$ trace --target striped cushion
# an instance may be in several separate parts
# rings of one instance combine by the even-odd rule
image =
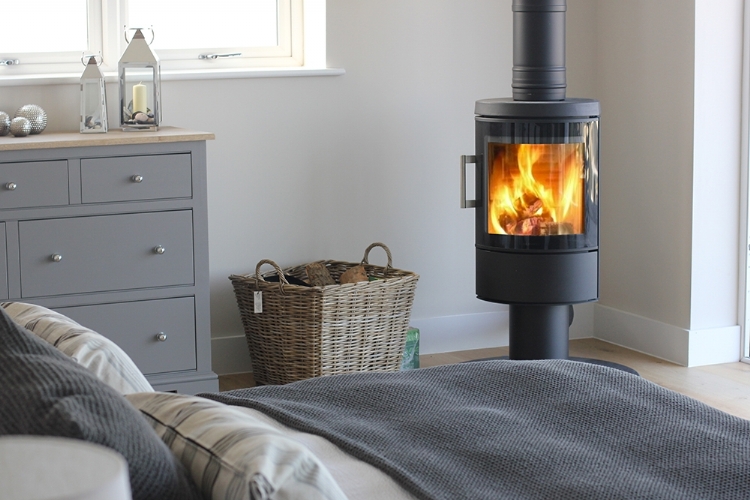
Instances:
[[[13,321],[35,334],[92,372],[101,380],[122,394],[141,392],[153,392],[153,388],[127,354],[112,341],[93,331],[82,326],[66,316],[41,306],[17,302],[8,302],[0,304]]]
[[[187,469],[205,498],[239,500],[282,498],[299,498],[309,500],[342,499],[346,498],[324,465],[304,446],[238,408],[195,396],[157,392],[126,395],[127,399],[139,409],[160,436]]]

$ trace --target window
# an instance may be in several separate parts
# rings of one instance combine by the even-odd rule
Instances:
[[[310,45],[312,35],[322,30],[309,24],[314,19],[323,25],[322,45],[324,50],[325,0],[214,0],[210,2],[199,0],[24,0],[3,5],[3,18],[30,21],[8,23],[0,32],[0,81],[24,75],[79,75],[84,70],[81,60],[83,53],[101,53],[104,61],[102,69],[105,74],[116,74],[118,61],[132,32],[126,32],[125,28],[148,28],[144,33],[147,38],[153,36],[152,48],[161,60],[163,73],[223,71],[241,68],[289,68],[315,65],[321,67],[320,49]]]
[[[17,67],[13,67],[13,73],[22,72],[38,73],[42,65],[47,71],[56,72],[70,70],[72,63],[80,60],[83,51],[101,52],[101,23],[97,26],[92,26],[86,21],[101,12],[100,5],[93,1],[90,6],[86,0],[33,0],[21,2],[5,2],[2,10],[4,19],[17,21],[4,23],[3,28],[0,32],[0,60]]]
[[[301,66],[303,62],[301,40],[301,1],[283,0],[213,0],[209,3],[201,0],[120,0],[122,18],[129,27],[153,27],[154,37],[152,48],[160,57],[163,68],[198,69],[205,68],[207,64],[223,67],[276,66]],[[177,8],[180,16],[174,16]]]

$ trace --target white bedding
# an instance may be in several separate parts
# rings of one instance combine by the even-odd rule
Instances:
[[[303,445],[311,451],[326,467],[349,500],[371,500],[378,498],[393,500],[416,500],[414,496],[399,486],[391,477],[369,464],[351,456],[323,437],[294,430],[276,421],[261,412],[248,408],[236,407],[249,415],[247,418],[263,422]],[[373,492],[377,492],[377,496],[373,496]]]

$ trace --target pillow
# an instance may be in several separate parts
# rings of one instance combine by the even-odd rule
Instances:
[[[346,498],[324,465],[304,446],[238,408],[195,396],[157,392],[126,395],[126,399],[142,412],[162,439],[190,472],[192,478],[206,498],[237,500],[284,498],[299,498],[309,500]]]
[[[138,412],[119,394],[88,371],[45,342],[12,321],[0,307],[0,435],[41,435],[74,438],[106,446],[120,453],[128,463],[133,500],[198,500],[200,496],[185,470]]]
[[[78,363],[91,371],[100,379],[122,394],[137,392],[152,392],[153,388],[128,355],[116,344],[102,335],[82,326],[66,316],[41,306],[17,302],[7,302],[0,304],[14,321],[55,347]]]

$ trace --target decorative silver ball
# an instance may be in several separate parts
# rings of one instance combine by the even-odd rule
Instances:
[[[18,137],[24,137],[30,134],[32,129],[31,122],[27,118],[23,117],[16,117],[11,121],[10,126],[10,132],[13,136]]]
[[[46,128],[47,122],[47,114],[40,106],[32,104],[28,104],[19,108],[16,112],[15,117],[21,117],[25,118],[30,122],[31,128],[30,134],[39,134]]]
[[[10,131],[10,125],[11,121],[9,116],[7,113],[0,111],[0,136],[6,136]]]

